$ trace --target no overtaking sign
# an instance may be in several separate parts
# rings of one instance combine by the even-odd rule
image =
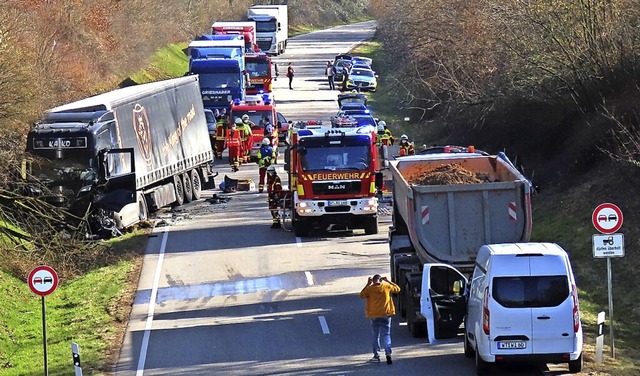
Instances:
[[[616,232],[621,228],[623,221],[623,216],[621,210],[616,205],[609,203],[602,203],[593,211],[592,218],[592,222],[594,226],[600,233],[607,234],[612,234]]]

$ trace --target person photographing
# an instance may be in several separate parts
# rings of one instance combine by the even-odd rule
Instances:
[[[391,317],[395,315],[395,308],[391,294],[400,292],[400,287],[386,278],[377,274],[367,279],[367,283],[360,293],[360,297],[365,300],[365,314],[367,318],[371,319],[372,331],[372,344],[373,356],[369,362],[380,362],[379,352],[381,349],[381,339],[385,352],[387,364],[392,364],[391,352],[392,354],[390,328],[391,330]]]

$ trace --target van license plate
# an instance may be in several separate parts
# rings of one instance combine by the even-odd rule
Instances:
[[[349,203],[345,200],[331,200],[329,201],[328,202],[328,206],[347,206],[348,204]]]
[[[526,342],[524,341],[502,341],[497,343],[498,350],[499,349],[525,349],[526,347]]]

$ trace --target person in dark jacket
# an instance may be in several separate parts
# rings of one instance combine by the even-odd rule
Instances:
[[[292,90],[292,83],[295,71],[293,67],[291,61],[288,65],[287,69],[287,73],[286,76],[288,77],[289,81],[289,89]]]

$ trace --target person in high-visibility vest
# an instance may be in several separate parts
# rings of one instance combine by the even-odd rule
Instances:
[[[382,121],[379,121],[379,126],[381,125],[384,129],[384,131],[382,135],[381,134],[381,139],[382,145],[389,146],[393,145],[395,140],[389,128],[387,127],[386,122]]]
[[[238,125],[242,123],[242,119],[237,118],[231,128],[227,133],[225,143],[226,148],[228,148],[229,152],[229,161],[233,172],[237,172],[239,168],[242,139],[241,141],[241,132],[237,128]]]
[[[259,168],[259,183],[258,187],[259,193],[262,193],[264,189],[265,179],[267,169],[272,163],[274,155],[273,154],[273,149],[271,145],[271,141],[266,137],[262,140],[262,144],[259,150],[257,155]]]
[[[401,140],[399,145],[400,147],[400,155],[403,156],[410,155],[414,155],[415,153],[415,149],[413,143],[409,142],[408,137],[408,136],[404,134],[401,136]]]
[[[248,163],[250,158],[250,153],[252,145],[252,127],[255,127],[255,123],[251,122],[249,115],[245,114],[242,117],[243,126],[241,128],[244,132],[242,137],[243,145],[242,144],[243,150],[243,156],[241,160],[244,163]]]
[[[280,228],[281,226],[280,217],[278,211],[278,202],[280,198],[280,193],[278,193],[282,191],[282,185],[280,177],[278,176],[274,165],[270,165],[267,169],[267,191],[269,196],[268,202],[272,217],[272,224],[271,228]],[[281,205],[285,205],[283,202]]]
[[[225,142],[228,125],[227,120],[225,114],[220,114],[217,120],[215,138],[215,151],[217,160],[222,158],[222,153],[225,148]]]

